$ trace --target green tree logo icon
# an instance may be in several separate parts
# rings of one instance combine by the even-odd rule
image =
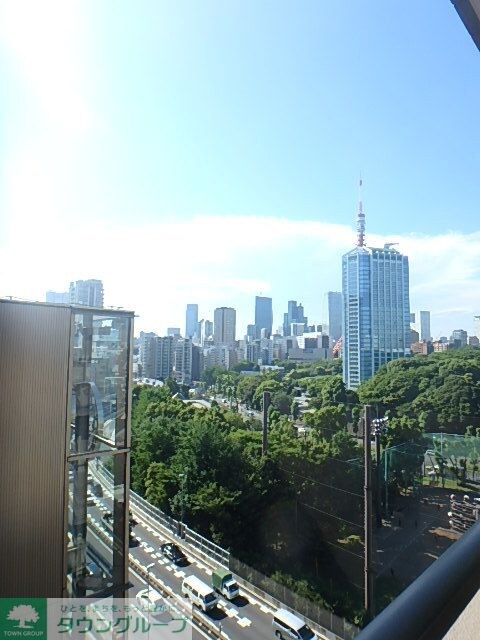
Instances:
[[[39,617],[38,613],[35,608],[30,605],[17,605],[12,608],[7,617],[7,619],[12,621],[17,620],[19,623],[17,628],[32,628],[32,625],[26,625],[27,622],[35,623],[38,621]]]

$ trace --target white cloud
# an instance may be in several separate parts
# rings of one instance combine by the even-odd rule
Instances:
[[[345,225],[261,216],[219,218],[205,215],[182,221],[161,221],[147,225],[141,212],[132,211],[131,223],[106,223],[93,217],[95,212],[71,212],[82,206],[74,200],[83,184],[75,163],[87,138],[105,126],[91,99],[97,62],[89,59],[87,5],[79,1],[50,0],[43,2],[14,0],[0,4],[0,44],[12,79],[11,88],[16,97],[3,106],[8,116],[7,146],[3,154],[5,169],[0,206],[9,226],[0,239],[0,294],[43,300],[45,289],[65,289],[71,279],[94,277],[104,279],[107,304],[135,309],[139,314],[137,329],[164,331],[167,326],[183,326],[185,303],[199,302],[201,315],[212,318],[214,306],[231,305],[238,309],[238,336],[253,319],[253,296],[261,293],[273,296],[276,326],[280,323],[288,298],[302,301],[311,320],[317,322],[326,318],[324,292],[341,287],[341,255],[354,245],[354,231]],[[473,313],[480,313],[480,234],[441,233],[429,236],[406,235],[394,237],[366,236],[372,246],[395,240],[410,259],[412,309],[431,309],[433,332],[447,334],[455,327],[471,330]]]
[[[138,314],[137,329],[164,331],[167,326],[183,326],[186,302],[199,302],[201,316],[212,317],[215,306],[230,305],[238,309],[238,335],[242,335],[247,323],[253,321],[253,297],[260,292],[274,297],[275,325],[279,324],[288,299],[295,298],[302,301],[312,321],[321,321],[326,310],[322,305],[324,292],[340,287],[342,253],[352,246],[355,232],[349,227],[318,222],[285,220],[271,217],[239,217],[221,218],[200,216],[187,221],[113,227],[101,222],[83,225],[81,220],[56,227],[47,227],[33,235],[19,235],[0,256],[1,294],[41,300],[47,288],[63,290],[71,279],[97,277],[105,280],[106,304],[134,309]],[[399,241],[399,250],[410,256],[411,309],[431,309],[433,334],[448,333],[461,326],[471,332],[473,313],[480,311],[479,296],[480,232],[468,235],[450,234],[422,237],[412,235],[391,237],[368,236],[369,243],[378,246],[387,241]]]

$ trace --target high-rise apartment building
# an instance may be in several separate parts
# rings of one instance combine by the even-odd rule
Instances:
[[[236,333],[236,313],[235,309],[226,307],[216,308],[214,312],[214,329],[213,333],[214,339],[214,344],[219,345],[234,346]]]
[[[0,597],[78,597],[119,594],[128,587],[128,497],[130,429],[130,382],[133,324],[133,313],[127,312],[0,300],[0,384],[6,401],[0,403],[0,427],[2,462],[0,466],[0,505],[2,538],[0,549]],[[98,521],[98,507],[90,504],[88,492],[92,486],[98,487],[99,501],[103,510],[110,513],[111,534],[107,535]],[[98,568],[94,575],[87,569],[93,561]]]
[[[414,328],[418,333],[421,341],[431,341],[432,339],[430,325],[430,311],[417,311],[413,314],[414,316]]]
[[[409,292],[409,270],[408,257],[402,255],[390,243],[381,248],[370,248],[365,245],[365,218],[360,197],[357,227],[358,235],[357,246],[342,257],[342,288],[344,309],[343,354],[343,377],[347,388],[355,389],[364,381],[372,377],[380,366],[390,361],[410,355],[410,315]]]
[[[329,334],[332,341],[337,342],[342,334],[342,319],[343,307],[342,294],[339,292],[334,292],[330,291],[328,294],[328,312]]]
[[[198,328],[198,304],[187,304],[186,311],[186,322],[185,337],[191,339],[197,334]]]
[[[273,321],[272,300],[270,297],[256,296],[255,301],[255,324],[259,337],[262,329],[267,329],[267,337],[271,337]]]
[[[168,328],[167,329],[167,336],[176,337],[181,337],[181,332],[179,327],[170,327]]]
[[[213,340],[213,322],[203,319],[198,322],[197,329],[196,338],[197,342],[200,346],[204,346],[209,340]]]
[[[46,292],[46,302],[52,304],[70,304],[70,292],[56,292],[50,290]]]
[[[142,367],[142,373],[145,378],[155,378],[156,362],[156,344],[157,334],[150,332],[140,332],[140,343],[139,350],[140,360]]]
[[[177,340],[174,336],[165,336],[156,338],[155,361],[155,375],[156,379],[163,380],[172,376],[175,358],[175,352]]]
[[[160,337],[155,334],[144,334],[142,341],[141,352],[142,371],[144,377],[159,380],[163,380],[172,376],[174,364],[174,359],[175,349],[178,338],[171,336],[166,336]]]
[[[283,333],[284,336],[288,336],[292,335],[291,331],[291,327],[292,323],[300,323],[306,325],[308,324],[308,320],[304,313],[304,309],[302,304],[297,304],[297,302],[292,300],[293,301],[288,301],[288,311],[284,314]]]
[[[79,280],[70,283],[69,296],[69,303],[76,305],[82,305],[92,307],[102,308],[104,304],[104,296],[103,283],[99,280],[91,279],[89,280]]]
[[[185,338],[176,341],[174,352],[174,360],[173,375],[175,380],[180,384],[190,384],[192,381],[192,356],[193,344],[191,339]]]

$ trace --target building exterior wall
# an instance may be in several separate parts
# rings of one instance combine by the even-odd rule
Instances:
[[[63,561],[64,557],[64,524],[66,456],[66,416],[71,315],[68,308],[0,303],[0,383],[2,390],[2,401],[0,405],[0,486],[1,541],[0,550],[0,597],[28,596],[33,597],[61,597],[64,585]]]

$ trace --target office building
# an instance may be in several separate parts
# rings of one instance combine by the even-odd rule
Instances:
[[[271,337],[273,321],[272,298],[260,296],[256,296],[255,301],[255,325],[257,329],[258,336],[261,336],[261,329],[266,329],[267,337]]]
[[[128,501],[130,422],[130,388],[133,313],[127,312],[0,300],[0,381],[5,401],[0,404],[0,423],[2,462],[0,466],[0,510],[2,522],[2,543],[0,547],[0,597],[88,597],[97,594],[121,596],[128,584]],[[109,537],[92,514],[87,490],[94,485],[103,490],[102,507],[112,514],[110,523],[112,533]],[[87,569],[93,561],[99,569],[93,576]]]
[[[196,335],[198,330],[198,304],[187,304],[186,311],[186,321],[185,338],[193,339]]]
[[[409,269],[408,258],[397,251],[392,244],[387,244],[382,248],[370,248],[365,245],[365,219],[362,202],[360,197],[357,227],[357,246],[342,257],[342,287],[344,311],[343,350],[343,377],[347,388],[355,389],[364,381],[372,377],[380,366],[390,361],[410,356],[410,315],[409,292]]]
[[[333,342],[337,342],[342,334],[342,316],[343,310],[342,294],[339,292],[333,292],[331,291],[327,293],[328,299],[328,312],[329,334],[330,337]]]
[[[74,305],[82,305],[91,307],[102,308],[104,304],[104,296],[103,283],[99,280],[91,279],[89,280],[79,280],[70,283],[69,296],[69,302]]]
[[[46,302],[52,304],[70,304],[70,292],[56,292],[50,290],[46,292]]]
[[[215,345],[224,345],[233,347],[235,343],[236,329],[236,313],[235,309],[226,307],[216,308],[214,312],[214,328],[213,333]]]
[[[288,335],[295,336],[301,336],[304,334],[305,330],[305,325],[304,323],[296,322],[292,322],[290,325],[290,334]]]
[[[468,340],[468,335],[466,331],[462,329],[458,329],[453,331],[450,338],[450,342],[454,348],[461,348],[467,346]]]
[[[304,314],[304,309],[302,304],[297,304],[297,302],[292,300],[293,301],[288,301],[288,311],[284,314],[283,333],[284,336],[288,336],[292,335],[291,331],[291,327],[292,323],[298,323],[302,324],[306,327],[308,323],[308,319]]]
[[[180,328],[176,327],[169,327],[167,330],[167,336],[176,337],[178,338],[182,336],[181,335]]]
[[[468,345],[474,347],[478,347],[480,344],[480,339],[476,336],[469,336],[468,341]]]
[[[430,326],[430,311],[417,311],[413,314],[415,319],[414,322],[414,328],[418,333],[421,341],[432,341]]]
[[[260,338],[260,333],[258,330],[257,325],[253,324],[248,324],[247,327],[247,331],[246,336],[247,340],[251,341]]]

